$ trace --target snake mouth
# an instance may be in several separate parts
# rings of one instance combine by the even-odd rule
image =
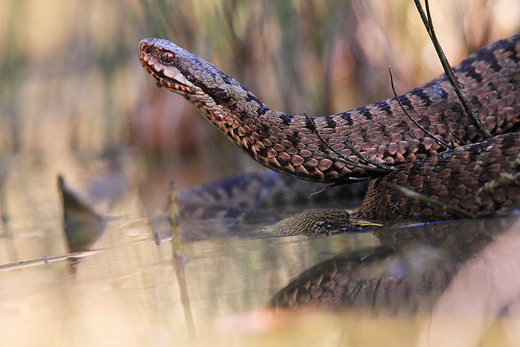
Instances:
[[[165,87],[165,88],[176,92],[185,94],[189,93],[192,89],[191,87],[175,79],[169,77],[164,74],[164,72],[156,69],[151,65],[146,62],[145,60],[141,60],[141,63],[146,72],[150,74],[156,81],[157,87]]]
[[[146,72],[153,77],[156,81],[157,87],[164,87],[168,89],[172,89],[176,91],[182,91],[186,89],[189,90],[189,88],[175,80],[166,76],[162,73],[154,68],[143,60],[141,60],[141,63]]]

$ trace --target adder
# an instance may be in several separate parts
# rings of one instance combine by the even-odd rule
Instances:
[[[453,69],[484,126],[495,137],[484,141],[469,120],[452,88],[444,74],[398,97],[403,106],[420,125],[434,136],[451,144],[456,148],[446,150],[414,123],[404,112],[395,97],[336,114],[318,117],[285,114],[271,109],[238,82],[213,65],[166,40],[152,38],[142,40],[139,45],[140,60],[143,67],[155,80],[158,85],[181,95],[240,148],[258,162],[272,170],[304,180],[338,184],[344,184],[359,179],[375,179],[371,184],[359,212],[360,219],[383,220],[406,218],[430,221],[491,214],[502,208],[520,203],[520,137],[518,133],[520,118],[520,33],[489,45],[470,55]],[[403,187],[444,204],[437,206],[403,195],[395,186]],[[351,165],[336,157],[338,153],[363,166]],[[370,161],[364,161],[353,153],[358,152]],[[386,169],[378,167],[374,163],[386,164]]]

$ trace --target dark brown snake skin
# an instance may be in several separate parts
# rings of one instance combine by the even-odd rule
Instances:
[[[359,218],[371,220],[389,220],[399,218],[408,218],[429,221],[454,219],[464,217],[442,207],[434,207],[418,200],[407,198],[393,188],[391,184],[411,189],[415,192],[468,212],[475,216],[484,216],[492,214],[502,208],[506,208],[520,203],[520,136],[516,133],[497,136],[490,140],[461,147],[440,154],[424,160],[403,164],[398,171],[392,172],[386,176],[371,183],[360,210]]]
[[[520,33],[492,44],[471,55],[453,69],[463,86],[471,104],[486,128],[494,135],[513,132],[509,135],[482,142],[474,127],[470,123],[445,75],[398,97],[404,106],[419,123],[431,133],[458,147],[465,143],[476,143],[439,155],[442,150],[436,142],[413,124],[402,111],[395,98],[389,99],[330,116],[312,118],[319,132],[327,142],[344,155],[359,161],[347,147],[351,146],[370,159],[396,167],[395,171],[373,183],[361,211],[361,218],[378,219],[390,219],[410,217],[431,220],[453,217],[443,209],[435,210],[421,203],[405,207],[404,199],[384,182],[401,185],[474,214],[488,213],[520,201],[518,170],[520,140],[517,133],[520,116]],[[335,156],[316,135],[305,116],[293,116],[271,110],[249,91],[213,65],[165,40],[145,38],[139,45],[141,63],[145,70],[156,79],[158,85],[184,96],[206,117],[255,160],[276,171],[302,179],[319,182],[346,182],[351,178],[384,176],[387,172],[369,171],[319,156],[316,151]]]

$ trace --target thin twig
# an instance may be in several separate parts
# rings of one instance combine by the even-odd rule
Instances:
[[[440,207],[448,211],[466,218],[471,218],[471,219],[475,218],[475,215],[467,211],[442,202],[438,200],[425,196],[410,189],[384,181],[383,183],[391,188],[395,190],[404,196],[409,198],[413,198],[417,199],[422,202],[426,203],[433,206]]]
[[[347,157],[340,152],[329,144],[327,140],[323,138],[317,129],[313,119],[304,113],[304,115],[311,126],[312,130],[316,135],[321,142],[330,150],[339,157],[334,157],[326,154],[320,151],[316,151],[316,155],[318,155],[332,160],[337,161],[353,166],[365,169],[365,170],[370,171],[382,173],[389,172],[394,170],[394,168],[389,166],[370,159],[358,151],[354,149],[351,145],[347,143],[346,146],[350,151],[362,161],[366,163],[365,165],[361,163],[353,160]],[[369,166],[371,165],[376,167]]]
[[[455,147],[450,147],[450,145],[441,139],[438,138],[431,133],[425,128],[416,121],[409,113],[405,108],[398,96],[395,89],[393,74],[391,67],[389,67],[389,71],[391,86],[394,97],[397,101],[404,114],[420,129],[430,137],[436,141],[441,147],[446,150],[448,149],[452,149]]]
[[[100,250],[91,250],[87,251],[75,252],[63,254],[50,256],[44,256],[39,258],[27,260],[22,260],[10,263],[0,265],[0,271],[5,271],[14,270],[27,267],[33,266],[46,265],[50,263],[61,261],[66,261],[72,257],[77,259],[89,256],[98,252]]]
[[[485,139],[490,139],[491,135],[487,129],[485,129],[477,115],[473,110],[461,85],[458,81],[448,61],[436,36],[429,7],[429,1],[425,0],[426,15],[419,0],[414,0],[419,13],[428,33],[440,60],[442,66],[453,88],[464,108],[470,120],[481,136]]]

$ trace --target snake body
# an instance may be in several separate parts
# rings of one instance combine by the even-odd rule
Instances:
[[[495,157],[483,171],[494,170],[498,167],[507,168],[508,178],[500,181],[501,175],[490,177],[499,187],[518,187],[517,168],[519,140],[517,134],[520,118],[520,33],[489,45],[472,54],[453,69],[464,88],[471,105],[477,112],[485,128],[494,136],[510,132],[515,134],[483,142],[475,128],[470,122],[444,74],[398,97],[406,110],[431,134],[457,147],[470,144],[440,157],[443,148],[405,115],[395,97],[334,115],[308,118],[302,115],[289,115],[270,109],[246,88],[211,64],[166,40],[158,39],[143,39],[139,45],[140,59],[143,67],[156,81],[158,85],[183,96],[235,143],[255,160],[271,169],[300,179],[330,183],[342,183],[354,178],[385,176],[372,185],[362,212],[367,218],[378,219],[397,218],[422,211],[407,210],[394,206],[396,201],[389,202],[386,211],[370,213],[381,199],[386,199],[388,185],[381,182],[403,183],[413,190],[418,186],[425,195],[433,195],[445,203],[454,204],[463,209],[466,198],[462,197],[454,200],[452,192],[448,187],[448,194],[440,195],[430,194],[452,173],[470,168],[466,155],[473,153],[484,153],[477,159],[488,158],[488,152]],[[334,159],[334,154],[316,132],[337,151],[355,161],[360,161],[351,149],[376,162],[393,166],[397,169],[390,174],[371,165],[369,169],[356,167]],[[472,212],[478,212],[491,206],[488,202],[481,203],[474,187],[467,192],[479,207],[469,207]],[[505,200],[507,204],[520,202],[520,193],[516,192]],[[467,171],[482,185],[482,170]],[[423,190],[424,182],[432,179],[437,183]],[[416,174],[424,178],[408,179]],[[463,177],[457,183],[469,181]],[[496,190],[489,188],[490,195]],[[501,162],[495,166],[493,160]],[[435,213],[428,212],[427,218]],[[500,208],[499,204],[492,209]]]
[[[427,159],[401,165],[398,171],[390,173],[384,177],[373,181],[370,186],[360,209],[359,217],[367,220],[416,219],[427,221],[446,220],[464,217],[486,216],[494,213],[498,210],[520,204],[520,136],[516,133],[498,135],[490,140],[459,147],[452,151],[447,151]],[[448,205],[449,206],[432,206],[417,199],[409,199],[394,187],[397,186],[407,188],[417,193]],[[460,214],[461,210],[469,213]]]

